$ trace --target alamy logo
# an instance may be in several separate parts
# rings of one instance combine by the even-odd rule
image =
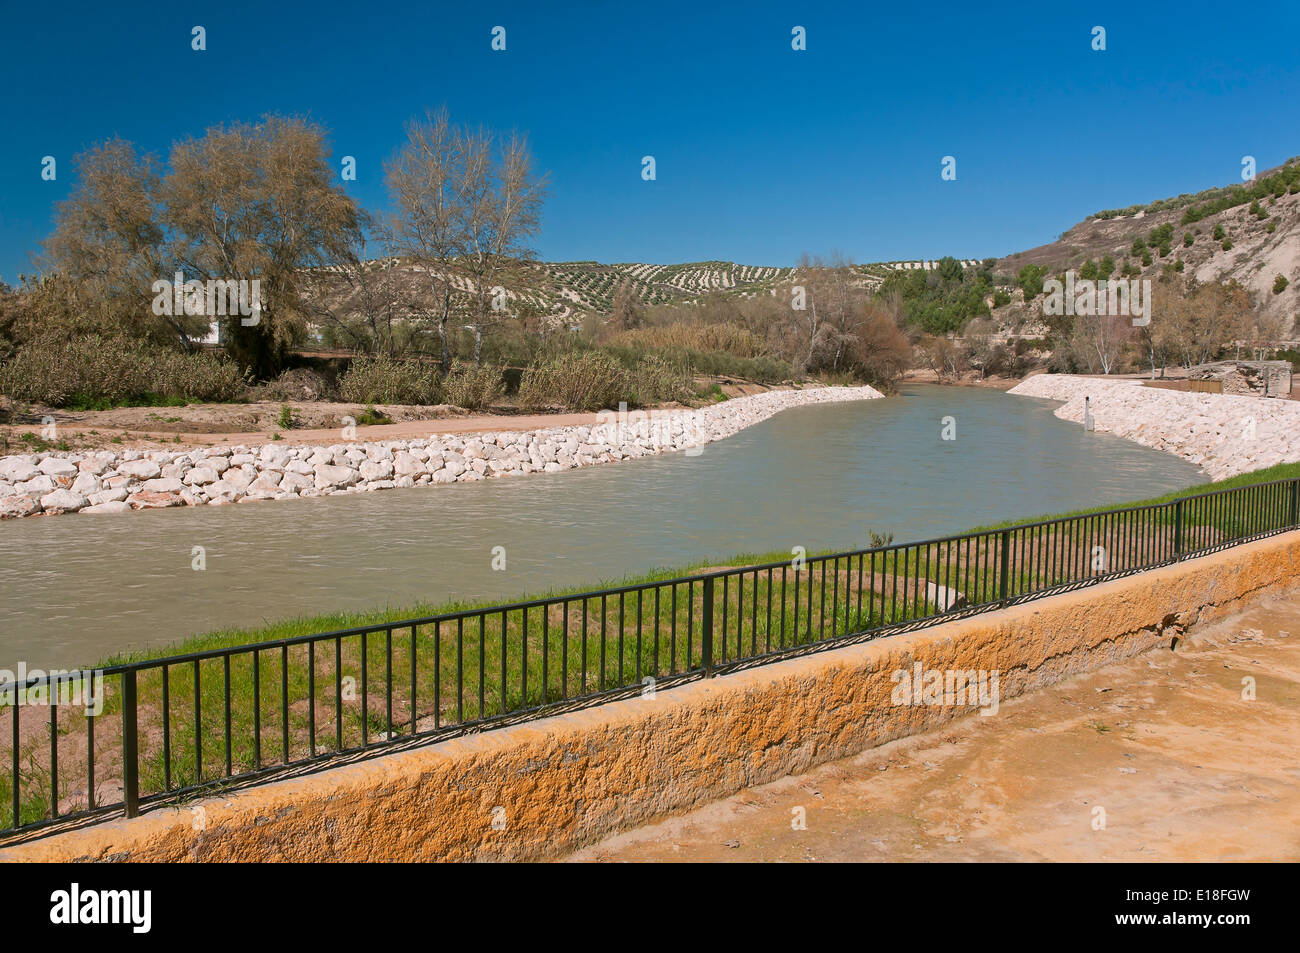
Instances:
[[[680,434],[685,442],[691,444],[685,450],[685,456],[699,456],[703,451],[703,444],[707,442],[707,435],[701,426],[696,413],[667,410],[635,411],[629,412],[625,402],[620,402],[618,412],[605,410],[598,413],[596,426],[592,430],[592,439],[599,439],[615,447],[647,442],[656,449],[676,446],[674,434]]]
[[[1095,281],[1091,279],[1077,279],[1074,270],[1066,271],[1064,283],[1055,278],[1045,281],[1043,286],[1046,296],[1043,306],[1043,314],[1057,316],[1062,315],[1132,317],[1132,326],[1137,327],[1149,325],[1151,317],[1151,283],[1149,279],[1115,280]]]
[[[171,282],[161,279],[153,283],[151,289],[155,296],[152,305],[152,312],[158,316],[241,316],[241,326],[255,326],[259,324],[262,310],[260,280],[209,279],[206,283],[197,280],[185,281],[183,273],[178,271]]]
[[[83,708],[85,714],[97,716],[102,713],[104,704],[103,674],[97,670],[54,670],[28,669],[25,662],[19,661],[17,671],[0,668],[0,703],[17,707],[24,706],[39,707],[52,705]]]
[[[891,680],[895,686],[891,695],[891,702],[897,706],[919,706],[980,707],[982,716],[994,715],[998,712],[1000,698],[999,671],[971,670],[927,670],[917,661],[911,670],[899,669],[892,673]]]
[[[58,925],[97,924],[129,924],[136,934],[148,933],[151,928],[151,890],[82,890],[75,881],[68,890],[56,890],[51,895],[50,923]]]

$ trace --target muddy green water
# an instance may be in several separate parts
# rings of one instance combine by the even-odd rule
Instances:
[[[809,551],[869,545],[869,531],[892,532],[897,542],[956,532],[981,524],[1157,495],[1201,482],[1201,470],[1174,457],[1059,421],[1051,413],[1054,403],[983,390],[914,385],[895,398],[792,409],[689,457],[678,454],[555,474],[308,500],[146,511],[120,516],[67,516],[0,523],[0,667],[89,665],[116,651],[166,645],[190,634],[318,612],[377,608],[451,599],[507,599],[560,586],[591,585],[653,568],[803,546]],[[194,546],[206,549],[206,570],[190,568]],[[491,567],[496,546],[505,547],[506,571]],[[946,415],[955,420],[956,440],[941,439]]]

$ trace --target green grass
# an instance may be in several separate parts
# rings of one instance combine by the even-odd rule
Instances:
[[[120,407],[181,407],[197,402],[182,397],[151,393],[147,393],[139,396],[119,401],[114,401],[100,397],[92,397],[85,395],[75,395],[64,402],[63,407],[68,410],[79,411],[98,411],[109,410]]]
[[[278,644],[229,659],[212,658],[166,665],[168,726],[163,732],[163,666],[138,672],[141,794],[218,784],[233,774],[406,734],[454,727],[603,690],[637,688],[648,678],[662,681],[702,665],[704,582],[693,576],[710,567],[773,565],[712,583],[714,659],[717,663],[810,645],[843,635],[932,617],[938,608],[927,582],[962,592],[972,605],[1000,600],[1002,542],[1008,544],[1007,596],[1034,592],[1086,578],[1097,544],[1105,547],[1108,573],[1160,560],[1173,552],[1173,507],[1151,510],[1123,526],[1097,514],[1115,507],[1097,507],[1052,516],[1070,522],[1027,530],[1007,529],[1036,519],[977,528],[975,538],[792,566],[790,552],[755,554],[655,570],[597,584],[599,588],[645,587],[625,594],[588,596],[590,587],[549,592],[540,605],[371,632],[293,645]],[[329,613],[210,632],[160,649],[112,656],[97,667],[189,654],[491,608],[501,603],[453,602],[348,613]],[[1285,525],[1290,489],[1258,492],[1249,513],[1186,506],[1181,527],[1185,552]],[[19,820],[25,824],[49,817],[52,781],[48,709],[22,708],[19,752],[23,781]],[[58,710],[58,781],[62,812],[86,808],[85,773],[88,719],[73,707]],[[95,720],[97,803],[114,800],[121,773],[121,682],[108,678],[105,709]],[[1300,464],[1288,464],[1139,501],[1135,505],[1158,506],[1192,493],[1300,477]],[[9,771],[0,772],[0,830],[12,820]],[[0,742],[0,764],[11,761],[8,731]],[[0,702],[0,722],[8,723],[7,705]],[[887,537],[872,532],[873,545]]]
[[[1139,499],[1127,503],[1103,505],[1060,513],[1048,514],[1027,518],[1019,518],[1005,522],[977,527],[969,532],[984,532],[1021,524],[1084,516],[1122,507],[1150,506],[1168,503],[1185,496],[1282,480],[1300,478],[1300,463],[1285,463],[1220,480],[1196,485],[1157,496]]]

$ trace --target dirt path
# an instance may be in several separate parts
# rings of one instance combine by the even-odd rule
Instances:
[[[573,855],[575,861],[1300,861],[1300,756],[1293,742],[1300,730],[1300,596],[1299,592],[1197,632],[1174,652],[1152,653],[1005,703],[994,717],[971,716],[945,729],[901,741],[767,785],[753,788],[690,813],[611,838]],[[1257,700],[1242,700],[1242,679],[1255,678]],[[796,808],[806,811],[806,830],[791,829]]]
[[[111,446],[120,448],[151,449],[220,445],[261,445],[272,441],[274,433],[287,443],[328,445],[350,441],[372,442],[453,433],[496,431],[520,431],[554,427],[588,425],[596,423],[596,413],[514,414],[471,414],[452,408],[381,407],[392,423],[356,426],[355,435],[344,438],[345,416],[357,421],[365,408],[349,404],[290,404],[296,425],[290,430],[277,425],[281,403],[236,405],[194,405],[183,408],[129,408],[100,412],[62,412],[55,417],[57,436],[77,448]],[[21,424],[12,427],[13,434],[44,432],[42,425]]]
[[[382,412],[392,422],[356,427],[355,435],[343,436],[345,418],[362,419],[366,405],[325,401],[257,401],[248,403],[194,404],[178,407],[122,407],[99,411],[72,411],[38,407],[25,410],[12,424],[0,429],[9,444],[0,454],[29,452],[31,447],[22,443],[22,434],[49,437],[47,425],[51,419],[55,423],[54,442],[63,440],[73,449],[109,447],[147,450],[219,445],[263,445],[278,437],[291,445],[329,445],[352,441],[371,442],[453,433],[517,431],[595,424],[597,413],[472,413],[454,406],[372,405],[370,409]],[[728,398],[789,389],[787,385],[766,385],[726,378],[701,377],[696,384],[716,384]],[[294,426],[285,428],[279,419],[283,408],[289,406]],[[662,409],[676,409],[683,405],[669,402]],[[6,400],[0,397],[0,412]]]

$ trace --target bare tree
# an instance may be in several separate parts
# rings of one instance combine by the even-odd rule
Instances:
[[[483,128],[471,131],[452,125],[445,107],[407,124],[407,141],[385,167],[388,187],[395,207],[393,233],[397,250],[427,271],[436,302],[435,309],[444,373],[450,368],[449,323],[458,291],[456,277],[461,276],[471,301],[466,317],[475,337],[475,361],[480,360],[483,330],[492,311],[493,287],[532,253],[529,244],[539,227],[546,182],[534,174],[526,139],[515,134],[501,139]]]
[[[346,258],[331,267],[314,271],[304,291],[304,302],[314,323],[324,328],[331,337],[358,351],[394,357],[410,343],[411,334],[398,334],[399,326],[408,323],[417,309],[409,298],[399,277],[399,260],[391,254],[391,236],[382,222],[367,218]]]
[[[1132,327],[1128,316],[1104,314],[1076,315],[1071,342],[1076,355],[1091,371],[1099,370],[1103,374],[1108,375],[1115,371],[1131,336]]]
[[[1251,303],[1249,293],[1235,283],[1184,286],[1174,281],[1159,286],[1152,307],[1153,334],[1156,343],[1180,358],[1183,365],[1189,367],[1213,360],[1225,346],[1236,344],[1253,336],[1251,321]]]
[[[854,283],[851,265],[839,256],[828,261],[804,255],[795,274],[794,284],[804,287],[804,305],[803,316],[805,347],[802,363],[805,370],[811,372],[823,369],[839,371],[853,344],[860,319],[859,311],[866,297],[865,291]]]

